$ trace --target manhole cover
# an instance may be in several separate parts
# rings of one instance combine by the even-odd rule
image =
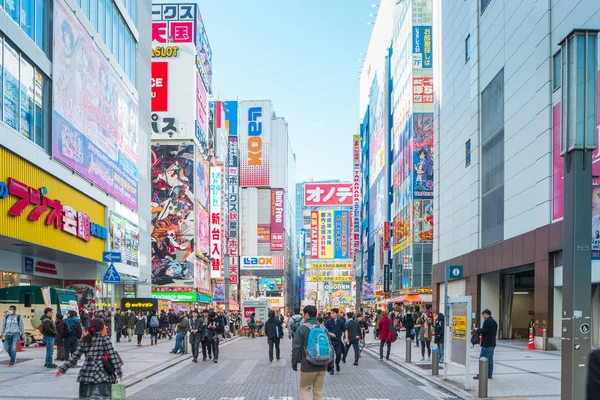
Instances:
[[[31,358],[19,358],[19,356],[16,360],[16,364],[18,364],[24,362],[34,360]],[[6,360],[0,361],[0,365],[7,365],[9,364],[9,360],[8,359]]]

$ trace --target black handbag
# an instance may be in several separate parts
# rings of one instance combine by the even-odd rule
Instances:
[[[105,370],[109,377],[115,377],[116,375],[115,369],[111,362],[110,361],[108,354],[107,353],[103,356],[102,361],[102,363]]]

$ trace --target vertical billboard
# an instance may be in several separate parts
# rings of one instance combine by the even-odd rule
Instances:
[[[137,94],[132,94],[126,87],[117,73],[63,0],[56,0],[54,4],[54,42],[53,71],[54,75],[53,96],[53,135],[52,156],[90,181],[133,210],[137,210],[138,198],[137,174],[138,106]]]
[[[361,143],[360,135],[356,134],[353,137],[353,171],[352,194],[352,203],[353,207],[352,218],[352,246],[354,254],[358,252],[360,248],[361,216],[361,176],[360,165]]]
[[[350,248],[352,243],[350,239],[351,221],[351,210],[326,210],[322,211],[311,211],[310,253],[312,259],[347,259],[351,258],[351,253]]]
[[[195,198],[204,209],[208,211],[209,205],[209,188],[210,170],[208,162],[205,159],[198,148],[196,148],[195,189]]]
[[[127,265],[131,266],[138,267],[139,235],[139,227],[126,219],[113,212],[110,212],[109,219],[109,223],[110,251],[120,252],[122,255],[122,262]]]
[[[270,101],[246,101],[238,103],[240,111],[239,116],[239,139],[240,187],[266,187],[270,186],[271,180],[271,173],[270,169],[271,161],[271,129],[272,105]]]
[[[334,240],[334,228],[333,221],[334,211],[330,210],[324,211],[319,211],[319,249],[318,258],[324,259],[329,259],[334,258],[333,242]]]
[[[271,225],[270,229],[271,241],[271,251],[284,251],[284,189],[273,189],[271,192]]]
[[[335,210],[334,213],[334,258],[339,259],[346,259],[350,257],[350,223],[351,217],[350,219],[351,212],[348,210]]]
[[[209,253],[210,249],[210,233],[209,213],[200,203],[196,202],[196,254],[203,257],[208,258]]]
[[[237,137],[228,137],[228,183],[228,228],[229,238],[228,245],[230,260],[229,266],[230,270],[230,282],[233,284],[238,284],[239,274],[238,256],[239,254],[239,173],[238,142]]]
[[[221,218],[222,220],[222,167],[212,166],[210,169],[210,247],[211,269],[211,279],[221,279],[222,257],[222,237],[223,235]]]
[[[413,48],[412,46],[413,68],[418,69],[432,69],[432,26],[430,25],[423,26],[413,25],[412,36]]]
[[[413,205],[412,227],[413,233],[413,243],[418,244],[433,244],[433,200],[414,200]]]
[[[319,211],[311,211],[310,226],[310,258],[319,258]]]
[[[433,150],[434,142],[433,137],[434,133],[433,124],[433,113],[413,113],[413,129],[412,146],[413,152],[412,156],[413,162],[413,177],[414,199],[429,199],[433,198],[433,187],[434,183],[433,178]]]
[[[180,286],[194,286],[194,266],[195,262],[194,239],[196,229],[194,218],[194,154],[193,145],[172,145],[156,144],[152,146],[151,162],[151,178],[152,183],[151,214],[152,230],[151,234],[152,248],[152,284],[157,285]]]

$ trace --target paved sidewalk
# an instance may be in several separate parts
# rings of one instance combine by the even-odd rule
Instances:
[[[495,351],[494,360],[494,374],[493,379],[489,381],[488,396],[494,399],[511,399],[560,400],[561,372],[561,364],[560,351],[527,351],[525,346],[513,342],[503,343],[499,341]],[[469,377],[470,390],[467,394],[464,390],[464,368],[452,365],[448,366],[448,382],[442,379],[443,371],[440,367],[439,377],[431,377],[431,361],[421,362],[421,350],[413,345],[411,354],[412,364],[405,363],[406,345],[403,331],[402,336],[392,345],[391,358],[393,362],[417,375],[439,383],[450,383],[458,396],[461,393],[469,398],[477,396],[477,381]],[[478,364],[480,347],[476,346],[471,351],[471,377],[478,373]],[[379,341],[375,340],[371,331],[367,339],[367,350],[379,354]],[[432,350],[436,346],[432,344]]]
[[[41,346],[37,349],[32,346],[17,354],[17,363],[13,368],[8,368],[8,359],[6,351],[0,354],[0,399],[58,400],[77,399],[79,385],[76,381],[80,368],[72,368],[63,376],[59,378],[55,376],[56,370],[43,368],[46,348]],[[181,362],[191,358],[191,354],[175,355],[169,353],[174,346],[176,340],[161,339],[156,346],[150,346],[150,337],[145,335],[142,347],[137,347],[136,340],[131,343],[124,341],[115,345],[124,362],[123,371],[124,376],[123,383],[131,385],[150,377]],[[56,365],[62,365],[62,361],[56,361]],[[239,339],[235,338],[227,341],[235,341]],[[83,365],[83,358],[78,364]]]

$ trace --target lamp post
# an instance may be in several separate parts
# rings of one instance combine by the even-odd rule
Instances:
[[[587,359],[590,349],[591,303],[591,260],[592,152],[596,147],[597,43],[598,30],[574,30],[560,43],[562,60],[562,105],[561,154],[564,158],[564,210],[563,233],[563,301],[562,326],[561,399],[585,399],[585,390]]]

